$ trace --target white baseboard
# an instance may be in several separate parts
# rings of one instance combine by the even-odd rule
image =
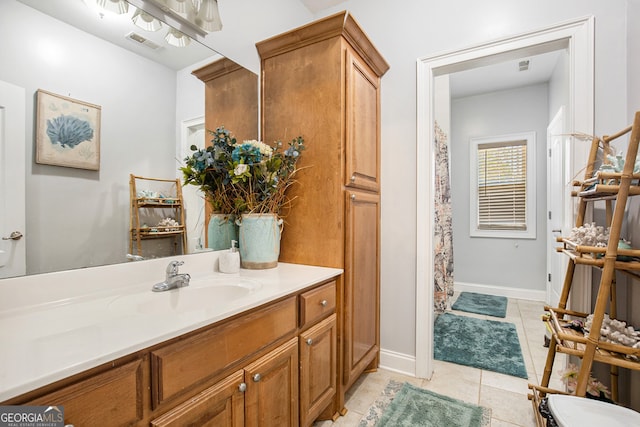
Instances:
[[[414,377],[415,376],[416,362],[415,356],[400,353],[388,350],[380,349],[380,362],[379,364],[380,368],[406,375]]]
[[[455,282],[454,287],[455,291],[463,291],[507,297],[507,298],[511,298],[536,301],[546,301],[546,291],[542,290],[536,290],[507,287],[479,284],[460,282]]]

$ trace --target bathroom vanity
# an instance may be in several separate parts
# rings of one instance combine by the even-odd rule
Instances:
[[[3,327],[0,331],[3,351],[0,355],[0,402],[4,404],[64,405],[65,422],[76,426],[111,425],[169,426],[200,425],[311,425],[317,417],[334,418],[337,374],[336,279],[343,270],[282,263],[270,270],[242,270],[238,275],[226,275],[212,271],[219,252],[209,252],[176,259],[186,261],[180,269],[193,277],[189,286],[164,292],[151,292],[151,285],[161,280],[168,260],[154,260],[91,269],[91,275],[85,270],[16,279],[0,288],[0,315]]]

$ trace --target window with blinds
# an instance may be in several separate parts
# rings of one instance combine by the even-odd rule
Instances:
[[[526,168],[527,149],[526,140],[496,143],[478,144],[477,163],[477,178],[478,228],[488,230],[494,229],[507,230],[526,230]]]
[[[471,184],[470,193],[471,197],[470,234],[477,237],[520,238],[535,238],[535,131],[522,133],[471,139],[470,156]]]

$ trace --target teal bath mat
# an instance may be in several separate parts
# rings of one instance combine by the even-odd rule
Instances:
[[[462,311],[504,318],[506,316],[507,304],[507,297],[489,295],[470,292],[462,292],[452,306],[452,309]]]
[[[515,325],[511,323],[491,320],[486,320],[465,316],[460,316],[448,313],[438,315],[434,327],[434,358],[440,360],[487,370],[523,378],[528,377]]]
[[[401,383],[391,380],[380,397],[374,403],[360,421],[358,427],[475,427],[489,427],[491,420],[491,410],[432,392],[407,383]]]

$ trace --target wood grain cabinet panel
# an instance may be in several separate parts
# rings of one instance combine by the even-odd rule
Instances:
[[[246,395],[245,422],[247,427],[274,427],[287,426],[294,427],[299,425],[298,414],[298,338],[293,338],[278,348],[245,368],[245,375],[247,386]]]
[[[289,334],[294,334],[297,329],[297,300],[294,296],[280,302],[261,309],[193,336],[165,346],[151,352],[152,381],[152,401],[155,407],[179,394],[190,387],[222,373],[232,365],[252,355]]]
[[[258,109],[259,105],[258,96],[258,76],[227,58],[222,58],[198,69],[191,73],[205,84],[205,130],[212,131],[222,126],[231,131],[238,141],[258,139]],[[212,211],[211,203],[205,203],[205,217],[208,224]],[[207,146],[211,145],[210,134],[205,136]],[[205,233],[206,244],[209,248],[208,233]]]
[[[334,312],[336,307],[336,282],[334,281],[317,288],[303,293],[300,297],[300,327],[303,329]]]
[[[290,136],[303,135],[306,148],[299,162],[302,169],[296,177],[299,184],[291,188],[295,203],[287,216],[287,223],[281,241],[280,261],[345,269],[345,276],[336,280],[337,292],[336,306],[339,342],[339,362],[338,406],[343,409],[345,392],[366,368],[377,368],[379,343],[379,249],[380,133],[380,83],[389,66],[351,15],[346,12],[341,12],[261,42],[256,45],[261,58],[262,72],[261,96],[262,134],[265,141],[281,139],[284,131]],[[354,195],[358,198],[354,204],[350,197]]]
[[[346,161],[345,186],[353,187],[378,192],[380,188],[379,175],[380,150],[379,137],[379,79],[362,60],[357,57],[351,49],[346,49],[346,56],[346,146]]]
[[[332,315],[311,328],[300,335],[299,347],[300,351],[300,425],[304,427],[310,426],[326,407],[330,405],[336,394],[337,378],[336,374],[337,362],[337,341],[336,314]]]
[[[143,393],[142,360],[138,359],[131,362],[96,375],[35,399],[23,404],[30,405],[59,405],[64,407],[65,419],[65,424],[70,424],[78,427],[83,426],[123,426],[134,425],[143,418]]]
[[[245,395],[241,387],[244,381],[244,371],[240,370],[231,375],[160,417],[151,422],[152,427],[183,427],[187,426],[200,427],[244,427],[244,419]]]
[[[363,192],[347,191],[346,196],[347,214],[346,219],[348,232],[346,240],[346,263],[345,274],[347,278],[344,293],[345,315],[344,323],[345,347],[344,376],[352,381],[373,361],[377,361],[379,346],[379,287],[378,283],[379,271],[379,227],[378,223],[380,199],[378,195]]]

